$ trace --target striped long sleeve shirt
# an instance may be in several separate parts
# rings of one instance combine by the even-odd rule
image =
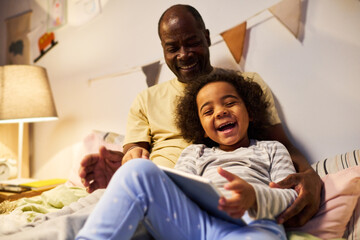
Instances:
[[[280,181],[290,174],[295,172],[290,156],[286,148],[280,143],[276,141],[261,141],[251,140],[249,147],[243,148],[239,148],[231,152],[224,151],[216,147],[210,148],[202,144],[193,144],[185,148],[175,166],[176,169],[189,173],[205,177],[212,180],[226,198],[231,197],[231,191],[225,190],[223,187],[227,180],[217,173],[217,169],[220,165],[224,169],[238,176],[253,186],[256,194],[257,208],[257,212],[253,209],[248,210],[249,216],[256,219],[273,219],[282,212],[294,201],[297,196],[296,190],[290,189],[283,189],[271,188],[268,186],[270,182],[276,182]]]

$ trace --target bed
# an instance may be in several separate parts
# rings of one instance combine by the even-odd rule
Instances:
[[[73,239],[102,195],[104,190],[100,189],[90,194],[86,192],[77,174],[81,157],[88,153],[96,152],[99,146],[103,145],[114,150],[122,150],[123,135],[100,131],[92,131],[83,140],[67,150],[67,158],[72,161],[72,165],[69,177],[66,183],[46,192],[39,196],[17,200],[13,202],[4,202],[0,204],[0,239]],[[287,229],[288,239],[337,239],[342,238],[350,240],[360,240],[360,204],[359,200],[360,190],[360,150],[355,150],[324,159],[312,165],[322,178],[325,187],[322,193],[322,203],[319,213],[304,226],[296,229]],[[132,239],[152,239],[141,223]]]

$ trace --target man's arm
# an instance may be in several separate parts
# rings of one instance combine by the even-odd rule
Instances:
[[[297,172],[303,172],[307,170],[312,168],[306,159],[303,155],[291,142],[288,138],[285,132],[281,123],[273,125],[268,129],[267,135],[269,139],[278,141],[282,143],[287,149],[289,152],[294,165]]]
[[[80,164],[79,175],[87,191],[91,193],[97,189],[102,188],[106,188],[112,176],[115,172],[121,165],[121,162],[124,155],[122,152],[108,150],[103,146],[99,148],[99,153],[86,155],[82,160]]]
[[[122,160],[122,164],[123,164],[132,159],[137,158],[142,158],[149,159],[149,154],[150,144],[147,142],[138,142],[136,143],[131,143],[124,145],[124,152],[125,154]]]
[[[270,187],[287,188],[294,188],[297,192],[299,196],[290,207],[283,212],[278,218],[278,223],[284,223],[288,226],[302,226],[318,211],[320,204],[320,198],[322,182],[319,176],[312,168],[304,156],[291,142],[288,138],[283,128],[282,124],[278,124],[271,126],[268,130],[268,138],[272,140],[276,140],[282,143],[288,150],[294,165],[298,173],[289,175],[287,178],[275,184],[271,184]]]
[[[79,171],[79,175],[81,179],[88,192],[92,192],[100,188],[106,188],[111,178],[117,169],[123,164],[131,159],[136,158],[149,158],[149,143],[145,142],[134,143],[128,144],[124,146],[124,152],[112,151],[107,149],[103,146],[99,149],[99,153],[86,155],[81,161],[81,165]]]

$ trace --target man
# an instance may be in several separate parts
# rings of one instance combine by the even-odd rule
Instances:
[[[183,149],[189,145],[181,136],[172,119],[177,95],[181,95],[185,84],[191,82],[199,76],[210,73],[213,69],[210,63],[209,47],[211,43],[209,32],[197,10],[190,6],[184,5],[175,5],[166,10],[159,20],[158,31],[167,65],[177,78],[150,88],[139,94],[131,107],[128,118],[127,132],[125,138],[124,153],[110,151],[102,147],[98,153],[86,156],[82,161],[82,167],[78,172],[89,192],[99,188],[105,188],[116,170],[124,163],[134,158],[149,158],[158,165],[173,166]],[[291,175],[282,181],[270,187],[295,188],[299,196],[291,206],[278,217],[278,222],[291,226],[300,226],[304,224],[317,212],[320,202],[321,180],[308,163],[302,154],[294,147],[285,134],[274,105],[274,101],[270,91],[258,75],[253,74],[254,81],[258,82],[262,87],[265,95],[270,104],[271,118],[272,125],[267,132],[268,139],[280,141],[287,147],[298,173]]]

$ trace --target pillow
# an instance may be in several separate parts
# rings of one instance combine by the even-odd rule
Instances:
[[[116,133],[93,130],[90,134],[85,137],[82,142],[78,143],[79,144],[74,145],[74,152],[72,161],[72,165],[68,180],[66,183],[67,186],[75,186],[84,187],[78,174],[79,169],[80,167],[80,163],[84,156],[93,153],[98,153],[100,146],[104,146],[110,150],[119,151],[123,151],[123,144],[124,136]]]
[[[346,153],[342,154],[335,155],[334,157],[327,158],[321,161],[312,164],[313,169],[318,173],[320,177],[324,177],[327,174],[331,173],[335,173],[341,170],[359,165],[360,159],[360,149],[358,150],[350,151]]]
[[[345,236],[350,240],[360,240],[360,200],[358,200],[358,201],[355,208],[353,212],[353,214],[347,226],[347,230],[345,232],[344,236]]]
[[[322,192],[322,198],[319,212],[306,224],[302,227],[289,229],[290,230],[302,231],[313,235],[322,239],[330,239],[343,237],[347,225],[359,200],[360,192],[360,166],[354,167],[339,171],[337,173],[329,174],[323,177],[324,186]]]
[[[313,164],[312,166],[318,174],[322,177],[329,173],[335,173],[343,169],[344,169],[359,165],[360,161],[360,149],[352,151],[346,153],[337,155],[333,157],[327,158],[322,161]],[[360,240],[360,201],[358,201],[352,216],[347,226],[347,229],[344,235],[347,239],[356,240]]]

